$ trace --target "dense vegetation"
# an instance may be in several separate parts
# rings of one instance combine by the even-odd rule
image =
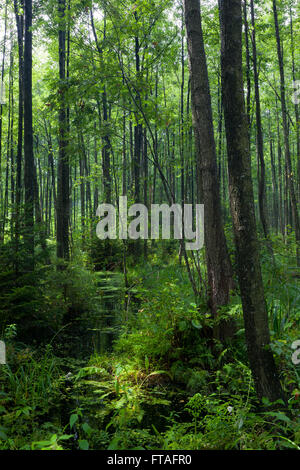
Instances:
[[[173,1],[139,0],[4,0],[0,12],[1,83],[0,124],[0,340],[5,341],[7,364],[0,364],[0,450],[113,450],[120,449],[255,450],[300,449],[300,354],[291,346],[300,340],[300,226],[299,222],[300,154],[298,96],[299,10],[292,0],[195,0]],[[98,204],[111,203],[119,210],[119,196],[126,196],[129,204],[205,204],[204,249],[188,252],[184,240],[99,239],[96,234]]]

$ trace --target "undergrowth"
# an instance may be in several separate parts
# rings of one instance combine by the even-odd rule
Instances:
[[[11,278],[7,275],[2,297],[6,299],[2,309],[6,321],[2,326],[2,336],[7,345],[8,365],[0,367],[0,449],[154,449],[176,450],[181,449],[300,449],[300,420],[299,415],[300,373],[298,365],[293,364],[291,344],[299,338],[300,294],[296,267],[286,268],[286,259],[290,252],[289,247],[275,239],[275,267],[263,252],[263,272],[273,351],[288,402],[287,408],[283,403],[258,403],[247,359],[241,302],[238,292],[232,295],[230,304],[220,312],[221,316],[234,318],[237,332],[230,341],[224,344],[212,338],[213,322],[205,299],[195,303],[185,268],[178,263],[178,253],[172,249],[164,256],[153,254],[151,261],[138,266],[129,266],[126,287],[121,281],[120,274],[91,272],[89,262],[82,253],[63,273],[48,266],[36,284],[42,293],[38,324],[51,325],[51,334],[45,342],[26,344],[24,334],[20,336],[22,316],[9,317],[9,306],[19,293],[20,305],[25,301],[18,286],[13,287]],[[100,334],[114,338],[112,350],[104,352],[94,342],[87,356],[84,344],[82,354],[76,354],[74,338],[82,333],[83,342],[92,338],[83,334],[89,330],[95,335],[100,328]],[[103,317],[112,306],[118,321],[104,329]],[[157,261],[164,258],[164,265]]]

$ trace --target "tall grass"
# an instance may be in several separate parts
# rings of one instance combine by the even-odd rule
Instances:
[[[32,407],[47,405],[49,398],[53,392],[55,387],[55,380],[59,375],[59,370],[57,360],[53,354],[51,347],[47,347],[44,355],[33,357],[29,357],[24,364],[20,365],[14,372],[8,364],[3,370],[4,378],[4,390],[8,395],[11,401],[16,405],[25,404]]]

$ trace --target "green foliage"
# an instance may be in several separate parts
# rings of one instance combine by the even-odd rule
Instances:
[[[121,242],[116,240],[109,240],[109,239],[102,241],[95,237],[91,240],[89,244],[88,249],[89,254],[94,266],[95,271],[106,271],[121,270],[123,263],[123,247]]]
[[[49,342],[54,343],[59,349],[68,335],[70,339],[64,343],[70,348],[78,347],[72,339],[77,335],[87,337],[90,331],[96,328],[103,315],[103,302],[99,301],[99,297],[105,290],[97,274],[88,269],[88,257],[78,250],[77,254],[64,270],[57,269],[56,259],[51,265],[45,266],[41,265],[37,266],[34,274],[18,275],[13,271],[2,271],[0,275],[0,312],[1,316],[0,325],[1,336],[4,336],[10,325],[14,325],[18,333],[16,339],[23,342],[37,344]],[[67,354],[71,351],[64,350]]]
[[[34,435],[38,427],[38,422],[45,419],[52,408],[56,408],[56,402],[59,395],[59,366],[58,361],[53,354],[51,346],[48,346],[45,351],[40,350],[35,352],[29,350],[28,348],[24,350],[16,350],[10,354],[11,365],[7,365],[1,368],[0,372],[1,380],[0,398],[1,420],[6,431],[5,436],[2,435],[2,441],[0,444],[0,448],[21,448],[28,440],[28,433]]]
[[[131,353],[143,364],[146,356],[150,364],[154,361],[162,364],[180,359],[182,355],[195,357],[195,352],[199,357],[199,361],[209,362],[211,358],[204,345],[198,341],[201,330],[210,326],[209,319],[210,315],[206,315],[198,310],[193,300],[186,273],[181,270],[170,265],[164,269],[156,269],[149,266],[145,268],[143,273],[144,277],[142,287],[140,285],[141,280],[136,281],[134,297],[139,300],[139,308],[137,314],[131,317],[125,326],[123,334],[116,344],[117,351],[126,351]],[[150,284],[152,293],[149,297],[149,288]]]
[[[0,216],[0,338],[6,342],[8,365],[0,365],[0,449],[52,450],[125,449],[300,449],[299,403],[300,389],[300,370],[291,360],[291,344],[299,338],[300,305],[299,270],[296,266],[296,249],[288,189],[293,174],[287,174],[281,146],[283,139],[278,97],[279,71],[277,61],[271,0],[255,3],[257,50],[259,66],[266,186],[266,207],[271,230],[270,240],[274,251],[274,261],[262,236],[260,240],[262,270],[271,334],[271,345],[289,405],[257,402],[247,355],[241,300],[237,286],[228,304],[218,310],[218,321],[213,321],[207,300],[208,296],[205,250],[189,257],[199,293],[196,303],[177,241],[146,241],[147,255],[135,241],[101,240],[95,237],[97,203],[104,202],[105,184],[109,179],[112,187],[111,202],[115,204],[119,194],[126,192],[130,204],[135,202],[135,173],[138,169],[141,195],[149,202],[164,202],[167,198],[161,175],[174,192],[175,202],[181,199],[181,182],[185,187],[185,201],[195,203],[198,177],[195,146],[192,136],[192,118],[181,2],[140,0],[134,2],[73,0],[66,10],[66,37],[70,31],[71,49],[66,39],[68,73],[64,80],[59,80],[58,47],[58,30],[61,25],[56,0],[34,2],[33,41],[33,105],[34,157],[36,172],[35,223],[41,214],[43,223],[36,223],[31,232],[35,239],[35,270],[27,274],[25,268],[29,257],[24,245],[25,225],[22,186],[20,206],[16,206],[17,175],[23,185],[24,161],[19,175],[17,157],[18,55],[16,40],[10,43],[9,36],[16,36],[15,26],[8,16],[9,35],[1,41],[4,82],[9,90],[9,104],[1,107]],[[229,204],[220,86],[219,14],[216,2],[202,1],[201,9],[216,138],[221,202],[227,243],[237,285],[235,250]],[[295,184],[299,178],[297,162],[297,127],[295,123],[293,102],[287,95],[294,78],[294,60],[299,52],[297,13],[293,2],[277,1],[284,62],[292,164]],[[64,95],[68,123],[66,152],[70,173],[70,194],[69,233],[71,258],[68,262],[56,259],[57,206],[59,139],[60,132],[58,116]],[[232,340],[225,344],[214,339],[213,332],[217,323],[229,318],[235,320],[237,330]],[[137,123],[142,125],[143,132],[140,167],[136,169]],[[256,165],[252,165],[256,210],[260,191]],[[254,121],[250,133],[250,149],[254,163],[256,148]],[[91,27],[91,13],[94,17],[95,34]],[[249,114],[256,114],[251,100]],[[291,25],[295,33],[292,45]],[[3,27],[4,8],[0,20]],[[250,60],[250,79],[253,72]]]

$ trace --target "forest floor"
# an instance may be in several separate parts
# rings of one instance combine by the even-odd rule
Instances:
[[[299,306],[300,290],[293,270],[285,270],[286,263],[281,263],[282,250],[286,249],[285,260],[290,248],[278,246],[276,271],[266,256],[263,265],[264,280],[269,313],[273,350],[280,373],[280,377],[288,399],[288,408],[282,403],[258,403],[247,359],[240,296],[234,294],[224,314],[235,318],[237,329],[234,339],[224,345],[211,336],[212,321],[205,302],[196,306],[184,266],[179,266],[177,253],[152,252],[148,262],[128,269],[129,289],[124,289],[123,275],[120,271],[91,273],[73,265],[72,304],[68,303],[68,322],[45,344],[36,345],[20,342],[12,324],[7,331],[8,366],[0,366],[0,449],[111,449],[184,450],[197,449],[300,449],[300,421],[299,408],[300,372],[291,359],[291,345],[299,333]],[[62,300],[48,292],[48,303],[63,305]],[[92,275],[97,291],[89,295],[91,281]],[[78,283],[83,287],[82,298],[76,297]],[[86,319],[97,318],[91,325]],[[88,295],[92,296],[90,304],[86,304]]]

